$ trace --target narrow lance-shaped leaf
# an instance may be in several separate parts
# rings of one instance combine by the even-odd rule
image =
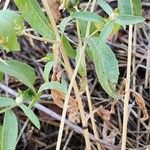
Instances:
[[[63,35],[61,39],[64,49],[66,52],[67,56],[69,56],[71,58],[75,59],[76,55],[76,51],[73,49],[65,35]]]
[[[45,66],[43,76],[45,81],[48,82],[49,80],[49,75],[52,68],[54,64],[54,61],[49,61]]]
[[[55,38],[54,33],[48,20],[42,11],[37,1],[38,0],[15,0],[15,2],[17,6],[21,12],[23,16],[26,20],[32,27],[36,31],[46,38],[53,39]]]
[[[68,24],[73,18],[71,16],[63,18],[60,24],[59,25],[60,30],[63,36],[66,26],[68,25]]]
[[[18,124],[16,116],[12,110],[7,110],[5,113],[4,117],[4,121],[2,131],[2,137],[1,150],[15,150],[16,143],[18,132]]]
[[[16,104],[14,100],[10,98],[6,97],[0,97],[0,107],[4,107],[11,106]]]
[[[33,68],[26,64],[13,59],[11,60],[6,60],[6,64],[5,64],[1,62],[0,63],[0,71],[5,73],[18,79],[19,81],[23,83],[34,91],[36,90],[34,89],[33,85],[35,82],[36,76],[34,71]]]
[[[80,63],[78,70],[78,72],[82,78],[86,78],[85,77],[87,73],[86,69],[85,56],[83,56],[83,58],[81,62]],[[76,61],[77,64],[81,51],[81,49],[79,48],[77,48],[77,52],[75,61]]]
[[[125,25],[130,25],[140,23],[144,21],[144,18],[139,16],[127,15],[121,15],[116,18],[115,22],[120,24],[120,25],[124,24]]]
[[[104,18],[103,18],[94,12],[84,11],[79,11],[81,12],[76,12],[71,15],[72,17],[73,18],[85,21],[92,22],[98,22],[105,23],[105,22]]]
[[[57,81],[50,81],[52,82],[47,82],[41,85],[40,90],[39,88],[39,92],[43,92],[41,91],[52,89],[57,90],[61,92],[66,93],[67,91],[66,86],[65,86]]]
[[[132,11],[131,0],[118,0],[118,4],[119,10],[122,15],[126,14],[127,15],[131,15],[132,13]]]
[[[2,126],[0,124],[0,150],[3,150],[1,149],[2,141]]]
[[[116,89],[116,84],[118,80],[119,72],[117,59],[116,59],[114,54],[106,43],[102,42],[99,41],[98,38],[90,38],[86,40],[88,41],[87,42],[90,47],[94,59],[93,59],[96,71],[96,73],[98,77],[98,79],[101,84],[101,85],[103,88],[111,97],[116,98],[115,87]]]
[[[114,22],[110,21],[108,22],[107,22],[101,32],[99,37],[102,41],[106,41],[107,39],[111,33],[113,29],[113,23]]]
[[[22,31],[24,27],[23,20],[22,16],[15,12],[16,11],[6,10],[0,10],[0,48],[4,48],[5,50],[9,52],[10,51],[19,51],[20,49],[19,43],[18,43],[17,39],[17,35],[19,35]]]
[[[113,12],[112,8],[110,7],[108,3],[107,4],[105,0],[97,0],[97,4],[101,6],[104,11],[105,11],[110,17]]]
[[[40,128],[40,124],[39,120],[35,114],[34,114],[32,110],[25,105],[23,104],[19,105],[19,106],[30,120],[39,130]]]

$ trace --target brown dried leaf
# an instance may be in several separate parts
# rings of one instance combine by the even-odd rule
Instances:
[[[64,94],[56,90],[51,90],[51,93],[54,103],[61,108],[63,108]]]
[[[60,4],[60,0],[48,0],[48,3],[51,10],[53,16],[55,20],[56,24],[60,21],[61,17],[61,14],[59,8]]]
[[[133,94],[135,96],[135,100],[138,105],[142,111],[143,113],[143,118],[141,118],[143,121],[148,119],[149,117],[149,115],[147,109],[145,105],[145,102],[141,95],[133,90],[130,90]]]
[[[80,115],[79,113],[77,100],[76,100],[72,97],[70,96],[68,107],[67,114],[68,114],[68,118],[71,122],[76,123],[80,123]],[[64,93],[61,92],[56,90],[51,90],[51,94],[54,102],[58,107],[63,108],[64,104],[64,101],[65,97]],[[58,72],[58,68],[56,68],[53,70],[52,79],[50,80],[55,81],[60,81],[61,76],[62,74],[62,70]]]
[[[97,113],[103,118],[105,122],[109,122],[110,121],[111,113],[108,109],[107,111],[101,104],[101,106],[96,109],[95,109],[93,113]]]

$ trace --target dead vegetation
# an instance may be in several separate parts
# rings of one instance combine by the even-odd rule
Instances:
[[[88,123],[86,127],[81,128],[81,121],[79,115],[79,110],[74,92],[73,90],[69,99],[68,116],[65,122],[65,128],[62,141],[62,149],[80,150],[85,149],[84,137],[82,136],[85,129],[88,128],[91,134],[89,135],[91,141],[92,149],[97,149],[96,145],[98,141],[102,149],[119,150],[121,146],[121,140],[123,121],[123,98],[114,103],[111,98],[107,96],[100,86],[96,77],[94,66],[87,57],[87,69],[89,88],[89,92],[93,107],[92,114],[89,113],[88,95],[81,92],[84,109],[86,112],[86,118],[88,118]],[[150,122],[149,118],[150,108],[150,34],[150,4],[149,0],[143,0],[143,14],[147,21],[137,26],[134,26],[133,34],[132,59],[132,68],[130,77],[131,81],[130,90],[128,127],[127,134],[127,147],[131,150],[150,150]],[[19,110],[15,110],[20,119],[20,139],[17,145],[17,150],[33,149],[36,150],[52,150],[56,148],[58,134],[64,100],[65,96],[61,93],[55,90],[51,90],[46,92],[40,99],[38,103],[41,105],[35,105],[35,111],[41,122],[41,130],[34,129],[26,117]],[[38,88],[43,82],[43,68],[44,64],[40,59],[48,53],[52,51],[52,47],[45,42],[36,40],[31,37],[22,36],[20,39],[21,47],[22,51],[18,53],[5,53],[4,51],[0,51],[1,58],[14,58],[26,62],[35,68],[36,73],[38,77],[36,81],[36,87]],[[116,55],[119,62],[120,76],[119,78],[118,89],[122,96],[124,95],[124,87],[127,65],[128,30],[125,31],[121,30],[109,40],[108,43],[112,48]],[[25,89],[25,87],[17,81],[10,77],[6,76],[4,82],[0,83],[0,91],[1,95],[8,95],[14,97],[18,89]],[[66,71],[61,72],[61,68],[57,68],[56,73],[53,69],[52,80],[55,81],[59,81],[62,77],[66,79],[68,75]],[[74,33],[74,26],[71,24],[66,30],[67,33],[72,40],[77,42],[76,35],[78,33]],[[49,1],[52,8],[55,13],[54,18],[59,22],[61,13],[61,16],[65,16],[66,12],[60,12],[56,13],[57,9],[51,1]],[[91,118],[94,115],[96,127],[100,139],[99,141],[94,138],[93,126]],[[8,7],[15,10],[16,8],[12,0]],[[83,0],[81,3],[81,7],[86,7],[89,3]],[[109,0],[109,5],[116,6],[116,1],[114,0]],[[1,9],[6,1],[1,1],[0,5]],[[77,76],[77,81],[80,80],[80,76]],[[3,117],[1,114],[0,117],[2,123]],[[71,64],[73,68],[75,63],[71,62]],[[46,108],[50,110],[49,112]]]

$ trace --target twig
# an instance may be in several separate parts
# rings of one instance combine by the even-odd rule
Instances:
[[[86,93],[89,107],[91,121],[93,129],[94,135],[96,140],[99,140],[99,137],[95,122],[94,115],[93,114],[92,103],[91,99],[88,85],[86,85]],[[101,146],[98,142],[97,144],[96,142],[98,150],[102,150]]]
[[[16,146],[19,141],[27,125],[29,121],[29,119],[27,119],[24,124],[20,131],[20,132],[17,138],[16,144]]]
[[[6,0],[4,5],[3,10],[6,10],[10,2],[10,0]]]
[[[131,66],[131,62],[132,46],[132,33],[133,25],[130,25],[129,28],[129,32],[128,47],[128,53],[127,68],[127,73],[126,86],[125,90],[124,105],[123,120],[123,128],[122,139],[122,143],[121,150],[125,150],[126,148],[127,132],[128,116],[128,106],[130,91],[129,92],[130,86],[130,78]]]
[[[63,150],[67,150],[67,147],[71,138],[73,134],[73,131],[71,131],[68,138],[67,139],[63,148]]]
[[[22,35],[26,36],[35,40],[41,41],[44,42],[54,43],[54,41],[48,39],[41,37],[43,38],[36,36],[35,36],[31,34],[24,31],[23,33],[22,31]]]

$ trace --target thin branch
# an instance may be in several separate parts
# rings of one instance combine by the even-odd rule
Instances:
[[[125,90],[124,105],[123,120],[123,128],[122,139],[122,143],[121,150],[125,150],[126,148],[127,132],[128,116],[129,115],[128,112],[128,105],[130,93],[129,88],[130,90],[130,78],[131,66],[131,62],[132,46],[132,35],[133,25],[130,25],[129,28],[129,32],[128,47],[128,53],[127,68],[127,73],[126,86]]]
[[[10,2],[10,0],[6,0],[4,5],[3,10],[6,10],[7,9]]]
[[[21,35],[23,35],[29,38],[40,41],[45,42],[54,43],[54,41],[41,37],[35,36],[31,34],[24,31],[24,33],[23,31]]]

